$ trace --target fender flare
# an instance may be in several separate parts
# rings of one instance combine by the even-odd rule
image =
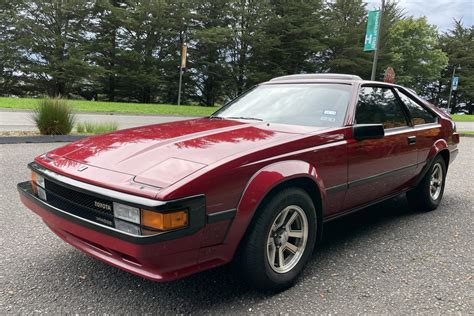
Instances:
[[[447,150],[449,154],[449,147],[447,141],[444,139],[438,139],[432,146],[429,152],[426,160],[431,162],[434,158],[436,156],[443,150]]]
[[[448,160],[446,163],[446,168],[448,168],[449,161],[449,157],[450,153],[447,141],[444,139],[439,139],[431,147],[426,159],[425,158],[426,163],[423,167],[423,168],[420,172],[415,182],[414,186],[416,187],[422,180],[432,165],[435,158],[436,157],[442,152],[446,152],[448,156]]]
[[[242,193],[241,197],[237,206],[237,213],[229,230],[227,235],[228,239],[225,243],[231,246],[232,252],[235,252],[258,208],[266,196],[276,187],[285,182],[295,179],[305,178],[313,181],[319,190],[320,200],[321,207],[326,196],[324,183],[317,171],[316,167],[305,161],[297,160],[286,160],[267,165],[258,171],[251,177]],[[317,220],[322,222],[322,217]]]

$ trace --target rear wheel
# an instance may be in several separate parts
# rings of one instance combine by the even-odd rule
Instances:
[[[258,288],[268,290],[282,290],[290,286],[294,283],[310,257],[316,240],[316,231],[317,225],[315,208],[311,199],[304,190],[297,188],[289,188],[278,192],[273,198],[262,205],[248,230],[248,234],[244,240],[237,258],[237,263],[248,284]]]
[[[418,186],[406,194],[409,204],[416,209],[424,211],[430,211],[436,209],[441,202],[444,190],[446,175],[446,165],[443,157],[437,156],[433,162],[432,165]]]

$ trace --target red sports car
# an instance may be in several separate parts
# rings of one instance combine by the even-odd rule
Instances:
[[[358,76],[325,74],[281,76],[259,85],[233,100],[209,117],[129,129],[83,139],[37,157],[29,164],[33,180],[17,184],[22,202],[41,217],[48,227],[62,239],[84,252],[121,269],[155,281],[169,281],[234,261],[247,281],[258,288],[280,290],[292,285],[310,257],[326,222],[405,192],[414,209],[426,211],[435,209],[442,199],[448,165],[456,158],[459,139],[455,125],[448,115],[421,99],[409,89],[397,85],[362,80]]]

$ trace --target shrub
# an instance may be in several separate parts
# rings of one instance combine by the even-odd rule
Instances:
[[[96,123],[87,121],[85,122],[80,122],[76,124],[76,129],[77,133],[84,134],[101,134],[109,132],[116,131],[118,128],[118,123],[116,122],[108,122]]]
[[[33,114],[33,119],[41,134],[46,135],[66,135],[70,133],[74,126],[75,118],[72,109],[68,104],[67,100],[59,98],[48,98],[40,100]]]

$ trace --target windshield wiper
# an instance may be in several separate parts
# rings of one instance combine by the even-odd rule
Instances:
[[[250,120],[263,121],[263,119],[250,117],[245,117],[239,116],[241,117],[223,117],[221,118],[228,119],[239,119]]]

